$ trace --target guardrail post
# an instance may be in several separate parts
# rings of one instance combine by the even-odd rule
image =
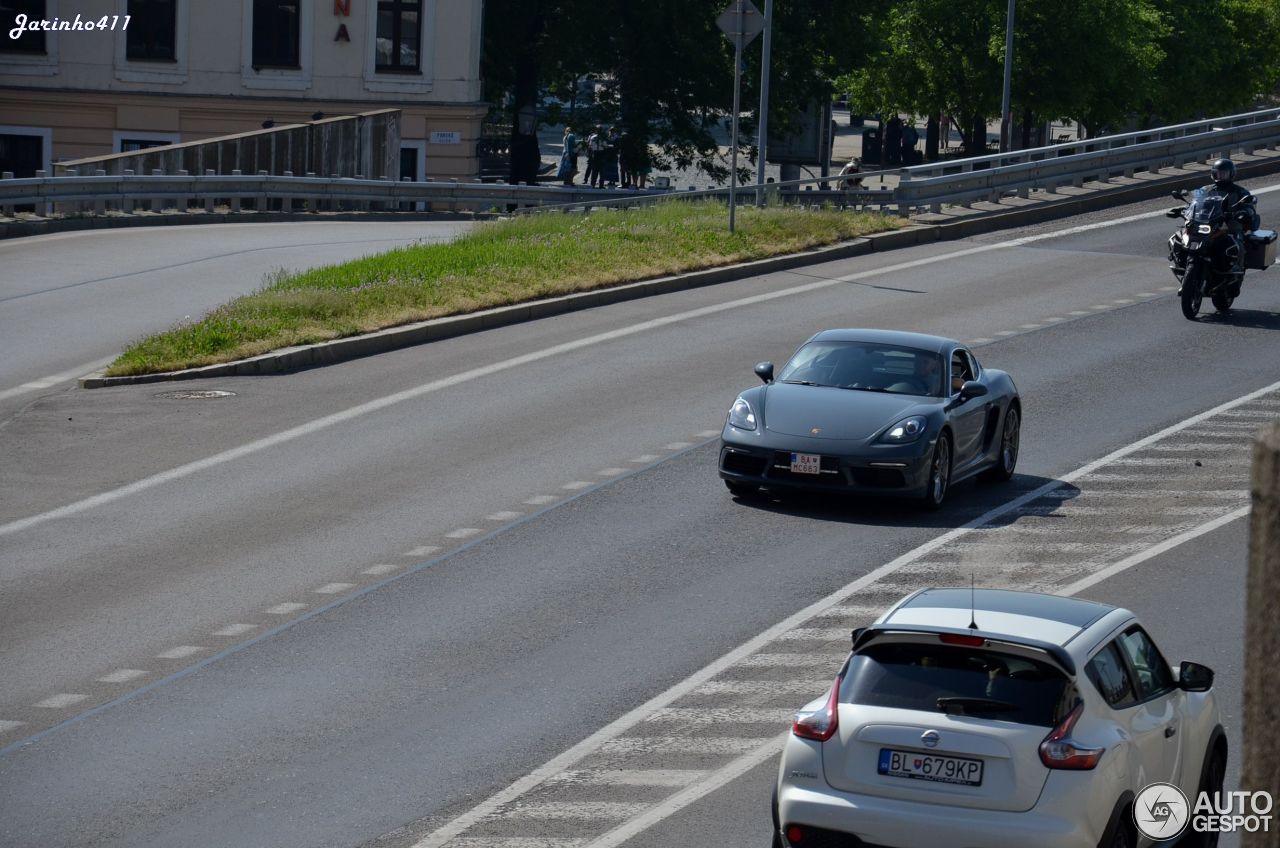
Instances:
[[[6,204],[2,207],[0,207],[0,212],[6,217],[13,217],[15,214],[15,208],[13,204]],[[0,179],[7,180],[14,179],[14,172],[10,171],[5,171],[0,174]]]
[[[304,198],[304,210],[308,212],[316,212],[320,206],[314,194],[310,194]],[[306,172],[305,176],[310,179],[316,178],[316,172]],[[315,189],[314,186],[312,186],[308,189],[314,193]]]
[[[153,196],[151,202],[151,211],[154,213],[158,213],[162,211],[162,202],[159,197]],[[152,176],[163,176],[165,172],[161,169],[153,169],[151,173]]]
[[[451,212],[456,212],[458,207],[456,200],[457,192],[457,187],[459,183],[459,180],[455,178],[451,178],[450,181],[452,188],[450,195],[449,210]]]
[[[213,214],[215,206],[215,198],[212,193],[206,190],[204,194],[204,211],[208,214]],[[214,169],[205,169],[204,174],[205,178],[211,178],[216,175]]]
[[[258,190],[255,194],[254,199],[254,212],[263,212],[270,211],[270,201],[267,196],[265,180],[258,182]],[[266,177],[269,175],[267,170],[257,170],[257,176],[262,177]]]
[[[122,196],[121,212],[131,214],[135,211],[136,203],[132,196],[132,189],[128,180],[121,182]],[[123,169],[121,175],[127,178],[135,175],[135,171],[131,169]]]
[[[1275,602],[1280,589],[1280,423],[1273,423],[1259,434],[1253,443],[1249,560],[1246,584],[1245,653],[1243,692],[1243,736],[1245,740],[1240,788],[1245,791],[1268,791],[1273,799],[1280,795],[1280,740],[1273,731],[1280,722],[1280,703],[1273,697],[1280,680],[1280,667],[1273,661],[1280,649],[1280,620],[1275,615]],[[1247,848],[1262,848],[1273,843],[1274,834],[1244,833],[1242,843]]]
[[[106,209],[106,202],[103,197],[98,196],[94,198],[93,207],[93,213],[96,215],[101,215],[105,213]],[[103,169],[97,169],[93,172],[95,177],[105,177],[107,172]]]
[[[242,200],[238,186],[234,193],[230,198],[230,209],[233,214],[237,214],[241,212],[242,204]],[[232,177],[242,176],[242,171],[239,169],[232,169]]]
[[[902,218],[909,218],[912,208],[911,204],[906,199],[904,191],[898,201],[898,216]],[[898,188],[894,193],[899,194],[904,186],[911,180],[910,171],[904,169],[899,171],[899,177]]]
[[[82,203],[79,201],[66,201],[60,204],[54,204],[53,209],[56,212],[60,211],[64,214],[79,214],[82,210]],[[78,169],[68,169],[63,176],[72,177],[79,177]]]
[[[281,201],[281,209],[282,213],[289,213],[293,211],[293,198],[287,190]],[[282,172],[282,177],[291,178],[294,176],[294,172],[290,170],[286,170]]]
[[[188,212],[190,198],[184,194],[181,194],[175,201],[175,206],[177,211],[184,214]],[[190,172],[184,169],[180,169],[176,172],[179,177],[186,179],[190,177]]]

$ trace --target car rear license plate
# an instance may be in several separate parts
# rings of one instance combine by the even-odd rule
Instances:
[[[882,775],[974,786],[981,785],[983,773],[983,761],[974,759],[917,753],[881,748],[877,771]]]
[[[792,452],[790,469],[792,473],[803,474],[819,474],[821,470],[821,455]]]

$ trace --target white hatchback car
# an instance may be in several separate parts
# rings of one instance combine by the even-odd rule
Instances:
[[[782,756],[774,804],[775,846],[798,848],[1132,848],[1157,844],[1140,833],[1134,817],[1134,799],[1147,785],[1163,782],[1178,786],[1193,803],[1197,792],[1221,790],[1228,751],[1208,667],[1183,661],[1176,676],[1132,612],[1085,600],[1004,590],[926,589],[906,597],[871,626],[853,631],[853,649],[830,691],[797,714]],[[1217,837],[1205,835],[1203,844],[1214,845]]]

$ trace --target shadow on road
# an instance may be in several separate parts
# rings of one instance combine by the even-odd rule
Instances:
[[[750,496],[735,496],[734,500],[743,505],[780,515],[789,515],[842,524],[894,527],[958,528],[987,512],[1052,482],[1052,478],[1035,475],[1016,474],[1008,483],[990,483],[979,480],[971,480],[957,485],[949,491],[943,508],[935,512],[923,510],[914,499],[849,495],[837,493],[792,492],[783,490],[763,490]],[[1064,484],[1069,496],[1067,500],[1080,492],[1074,487]],[[1016,520],[1017,515],[1010,515],[1004,523]]]
[[[1200,316],[1200,323],[1207,325],[1215,325],[1272,330],[1280,330],[1280,313],[1259,310],[1241,309],[1233,309],[1226,314],[1212,313]]]

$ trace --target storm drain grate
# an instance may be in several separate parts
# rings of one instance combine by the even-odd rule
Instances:
[[[165,392],[154,395],[156,398],[167,399],[190,400],[220,398],[234,396],[235,392],[220,390],[178,390]]]

